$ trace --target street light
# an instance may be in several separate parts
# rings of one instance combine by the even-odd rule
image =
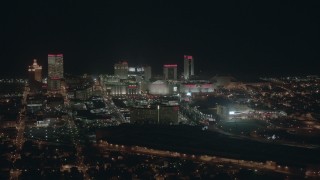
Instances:
[[[158,115],[158,125],[159,123],[159,111],[160,107],[161,106],[157,105]]]

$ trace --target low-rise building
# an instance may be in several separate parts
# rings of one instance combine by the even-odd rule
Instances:
[[[81,100],[85,100],[92,96],[93,94],[93,89],[94,83],[92,78],[90,77],[84,76],[86,77],[79,77],[73,76],[75,77],[67,77],[66,79],[66,83],[68,87],[67,90],[68,94],[68,98],[73,99]]]
[[[158,105],[160,106],[142,107],[137,107],[131,108],[131,123],[142,124],[177,124],[178,122],[178,118],[179,106],[166,106]]]

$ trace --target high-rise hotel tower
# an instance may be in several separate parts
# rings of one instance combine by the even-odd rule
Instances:
[[[61,86],[61,80],[63,77],[64,72],[63,63],[63,54],[48,54],[48,90],[52,91],[56,90],[60,90]]]
[[[184,55],[184,77],[187,81],[190,77],[191,76],[195,75],[194,74],[194,60],[192,56],[188,55]]]

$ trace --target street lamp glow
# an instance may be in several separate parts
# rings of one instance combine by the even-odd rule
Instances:
[[[161,106],[157,105],[158,115],[158,125],[159,123],[159,111],[160,107]]]

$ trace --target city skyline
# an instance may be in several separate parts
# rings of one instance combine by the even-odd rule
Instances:
[[[148,64],[152,66],[156,74],[161,74],[163,64],[177,63],[179,68],[184,67],[180,60],[184,54],[192,54],[197,61],[195,68],[195,73],[200,72],[216,74],[249,75],[256,75],[317,74],[319,41],[319,25],[318,21],[319,13],[316,8],[316,4],[292,2],[279,2],[276,6],[271,3],[253,2],[229,3],[217,2],[209,4],[188,1],[171,3],[161,2],[147,3],[139,2],[123,3],[110,3],[102,2],[94,4],[89,4],[79,1],[57,1],[53,2],[23,2],[19,3],[5,2],[1,18],[4,28],[0,28],[0,33],[2,37],[0,58],[7,68],[1,72],[0,76],[22,76],[27,75],[23,69],[31,59],[37,58],[39,63],[46,67],[46,54],[51,53],[63,53],[66,59],[65,66],[66,72],[77,74],[90,73],[88,74],[112,72],[114,62],[125,59],[134,64]],[[55,9],[57,13],[49,13]]]
[[[320,13],[318,3],[288,0],[272,2],[246,0],[218,1],[126,1],[33,0],[21,2],[7,1],[0,4],[0,59],[2,67],[0,74],[0,179],[155,179],[159,180],[172,179],[320,179],[320,59]]]

